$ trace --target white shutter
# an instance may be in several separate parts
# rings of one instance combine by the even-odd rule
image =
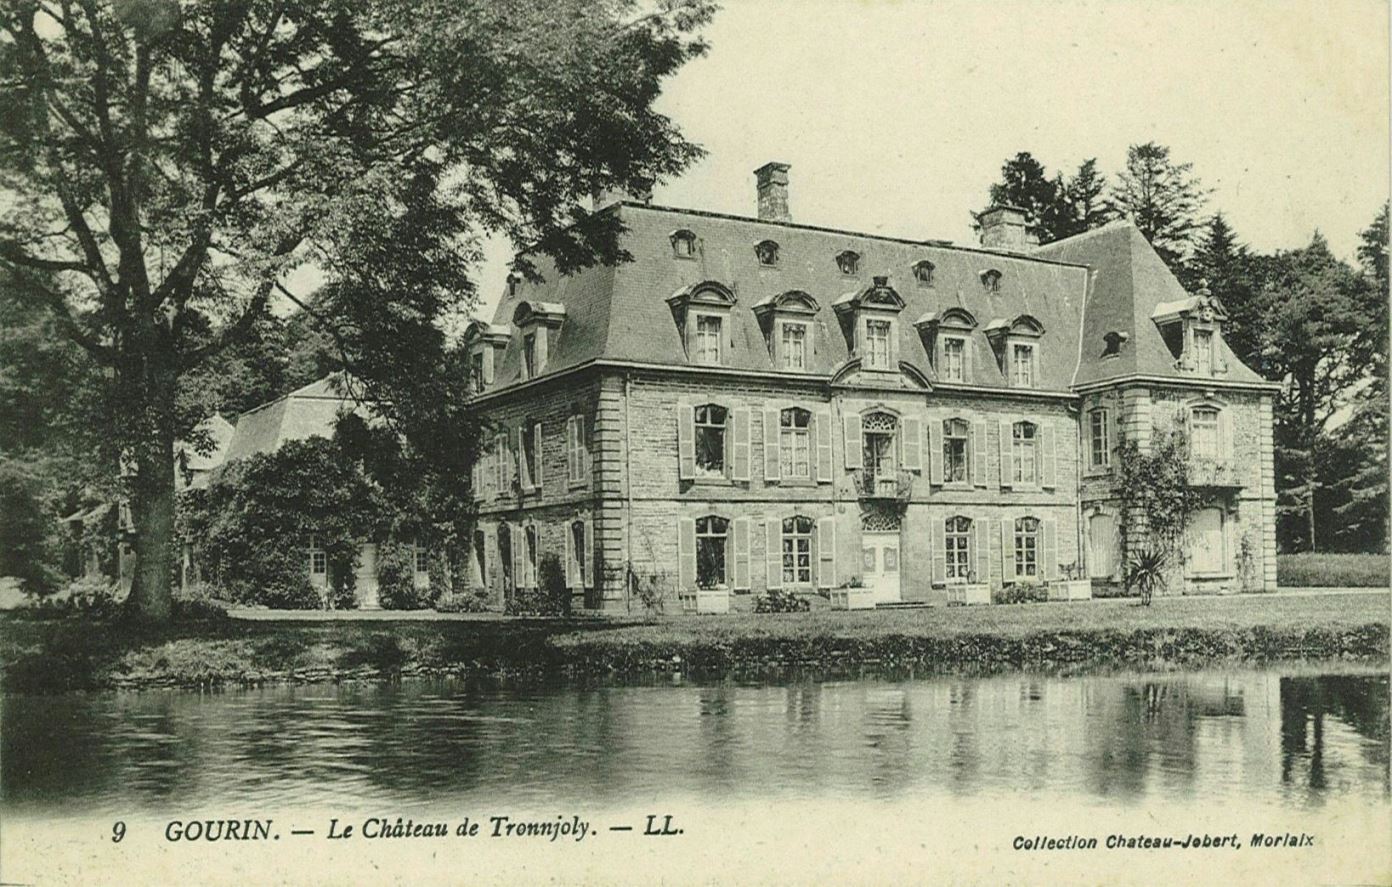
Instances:
[[[861,417],[857,414],[849,414],[844,416],[844,441],[844,460],[845,468],[857,470],[863,468],[863,462],[861,424]]]
[[[576,566],[577,562],[577,555],[574,545],[573,525],[565,524],[565,575],[567,588],[573,590],[580,587],[580,583],[578,579]]]
[[[694,444],[694,415],[693,408],[688,402],[680,401],[676,406],[678,423],[679,479],[684,480],[690,480],[694,479],[696,471]]]
[[[944,481],[943,434],[943,423],[937,415],[932,415],[928,424],[928,449],[929,477],[930,484],[941,485]]]
[[[834,516],[828,516],[817,519],[818,572],[818,587],[823,588],[834,588],[836,584],[835,558],[836,550],[836,525]]]
[[[771,589],[781,588],[782,554],[781,541],[781,520],[773,517],[765,518],[766,564],[766,588]]]
[[[932,524],[928,535],[930,542],[930,554],[932,565],[932,581],[940,583],[946,582],[946,543],[945,520],[937,518],[932,518]]]
[[[526,463],[523,426],[518,426],[516,436],[516,469],[518,482],[522,489],[529,489],[531,485],[530,472]]]
[[[1046,519],[1041,522],[1043,539],[1040,575],[1047,580],[1054,580],[1058,578],[1057,523],[1055,519]]]
[[[594,546],[594,529],[592,520],[586,519],[584,523],[584,552],[581,567],[583,586],[590,589],[595,588],[596,557]]]
[[[922,466],[922,424],[920,419],[912,417],[905,417],[903,421],[903,469],[911,471],[920,471]]]
[[[1016,578],[1015,571],[1015,559],[1013,529],[1013,522],[1009,519],[1003,519],[999,521],[1000,529],[1002,560],[1002,582],[1012,582]]]
[[[678,519],[678,580],[680,590],[685,591],[694,589],[696,584],[696,534],[695,519],[682,517]]]
[[[832,449],[832,427],[829,411],[824,410],[817,412],[814,418],[816,447],[816,478],[819,483],[829,483],[833,480],[832,464],[833,454]]]
[[[733,589],[737,591],[748,591],[751,587],[750,575],[751,569],[751,519],[747,517],[739,517],[734,520],[734,535],[733,546],[734,552]]]
[[[973,434],[971,442],[971,476],[973,484],[977,486],[987,486],[987,426],[985,421],[978,421],[973,424]]]
[[[1052,425],[1041,426],[1042,438],[1040,475],[1040,486],[1048,488],[1056,487],[1056,461],[1055,430]]]
[[[779,447],[780,425],[780,411],[776,408],[764,408],[763,413],[763,436],[764,476],[766,481],[779,481],[781,476],[780,451]]]
[[[1000,486],[1007,489],[1013,485],[1014,468],[1011,424],[1009,420],[1000,420],[999,425],[1000,473]]]
[[[750,461],[751,457],[750,434],[751,411],[747,408],[742,407],[732,410],[732,478],[737,481],[748,481],[750,477]]]
[[[534,424],[534,459],[536,467],[536,476],[532,479],[534,487],[539,490],[543,485],[543,475],[544,453],[542,423],[538,422]]]
[[[989,583],[989,559],[985,551],[983,526],[985,522],[981,520],[973,520],[970,527],[970,555],[969,568],[970,572],[975,574],[975,582],[980,583]]]

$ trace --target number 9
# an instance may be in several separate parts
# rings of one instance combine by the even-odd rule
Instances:
[[[112,833],[112,839],[113,843],[117,843],[121,842],[125,835],[126,831],[126,824],[122,821],[117,821],[113,824]]]

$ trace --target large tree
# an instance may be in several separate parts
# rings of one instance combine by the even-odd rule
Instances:
[[[45,307],[63,332],[108,374],[117,421],[106,430],[121,453],[135,528],[132,606],[145,618],[168,618],[173,551],[175,442],[199,416],[181,392],[201,365],[254,330],[294,269],[314,262],[338,295],[325,309],[339,332],[354,328],[365,375],[402,382],[392,394],[409,393],[408,378],[381,370],[386,364],[422,374],[444,361],[443,340],[425,332],[441,317],[468,307],[474,295],[466,270],[482,231],[498,231],[553,257],[562,272],[597,261],[620,261],[613,215],[586,213],[583,200],[599,188],[633,188],[684,169],[699,153],[653,105],[662,80],[705,47],[692,35],[712,14],[706,1],[530,0],[501,4],[475,0],[10,0],[0,10],[0,206],[0,259],[28,299]],[[453,411],[413,425],[446,430]],[[459,396],[435,384],[405,407],[419,406],[426,395]],[[403,344],[379,338],[396,331],[414,337]],[[402,349],[426,346],[434,353],[402,355]],[[420,267],[443,273],[425,280]]]
[[[1193,238],[1201,224],[1200,213],[1208,193],[1193,175],[1191,163],[1176,163],[1171,159],[1168,147],[1153,142],[1129,146],[1125,169],[1118,175],[1112,191],[1111,204],[1116,213],[1132,221],[1166,263],[1188,285],[1186,262],[1192,247]]]
[[[1223,329],[1223,338],[1245,364],[1260,373],[1264,372],[1263,347],[1265,307],[1262,303],[1259,265],[1246,245],[1242,244],[1223,214],[1219,211],[1209,220],[1197,242],[1190,265],[1190,271],[1198,284],[1207,286],[1211,294],[1218,298],[1227,311],[1229,318]]]
[[[1104,198],[1105,178],[1097,169],[1095,158],[1084,161],[1074,175],[1066,180],[1061,172],[1050,176],[1045,166],[1028,152],[1019,152],[1001,166],[1001,179],[989,187],[989,204],[1015,206],[1025,211],[1027,218],[1027,231],[1043,244],[1087,231],[1106,223],[1113,216]]]

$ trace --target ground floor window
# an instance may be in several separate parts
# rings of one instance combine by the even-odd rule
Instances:
[[[324,577],[327,572],[327,557],[326,552],[322,546],[322,540],[317,536],[311,536],[309,542],[309,550],[310,572],[312,577]]]
[[[514,581],[514,567],[511,530],[507,524],[500,524],[498,531],[498,558],[504,591],[510,591],[516,587]]]
[[[526,574],[524,579],[527,588],[536,588],[539,551],[539,544],[536,526],[528,526],[525,531],[525,537],[526,547],[525,552],[526,560],[525,564]]]
[[[971,520],[963,516],[947,518],[945,526],[946,577],[950,581],[968,581],[970,574],[970,538]]]
[[[812,536],[814,523],[811,518],[803,516],[795,516],[782,520],[782,580],[784,585],[795,584],[811,585],[812,580],[811,561]]]
[[[486,555],[486,537],[483,529],[476,529],[473,534],[473,583],[476,588],[486,587],[487,566]]]
[[[570,524],[571,542],[571,549],[574,562],[572,566],[576,582],[579,587],[585,587],[587,553],[585,547],[585,526],[583,521],[575,521]]]
[[[716,516],[707,516],[696,520],[696,581],[699,588],[712,588],[727,585],[726,566],[726,551],[729,523],[726,519]]]
[[[1015,548],[1015,574],[1016,578],[1038,577],[1039,573],[1040,523],[1038,519],[1030,517],[1016,519],[1014,527]]]

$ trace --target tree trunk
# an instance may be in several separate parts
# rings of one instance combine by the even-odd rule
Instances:
[[[1316,551],[1316,528],[1314,498],[1314,481],[1311,477],[1308,481],[1307,506],[1307,513],[1310,549],[1311,552]]]
[[[172,604],[172,578],[175,561],[175,464],[173,411],[177,379],[172,369],[163,368],[144,376],[151,383],[146,393],[145,421],[149,423],[135,449],[135,473],[131,483],[131,513],[134,529],[135,568],[128,605],[135,616],[144,620],[162,622],[170,620]]]

